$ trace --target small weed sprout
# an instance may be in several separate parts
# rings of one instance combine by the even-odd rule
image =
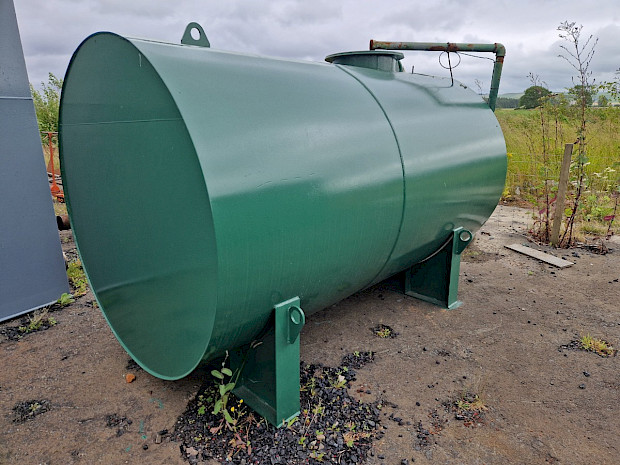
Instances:
[[[323,462],[323,457],[324,459],[325,453],[323,452],[313,451],[310,453],[310,457],[320,462]]]
[[[12,419],[14,423],[22,423],[38,415],[46,412],[50,410],[51,406],[48,400],[43,399],[41,400],[33,400],[24,402],[20,402],[12,408],[16,418]]]
[[[316,384],[316,380],[313,376],[312,378],[310,378],[308,382],[302,386],[301,385],[300,391],[308,392],[309,391],[311,396],[315,396],[317,393]]]
[[[352,448],[354,444],[354,433],[350,432],[346,432],[343,434],[343,438],[348,448]]]
[[[236,386],[245,365],[249,351],[256,349],[263,341],[253,341],[246,352],[240,365],[234,372],[226,366],[229,356],[227,350],[219,370],[213,369],[210,374],[219,382],[214,398],[209,397],[204,401],[209,404],[214,401],[212,414],[217,415],[221,413],[228,428],[237,433],[237,424],[241,418],[246,414],[243,403],[243,399],[240,399],[235,406],[228,407],[228,403],[230,395]],[[243,448],[245,443],[239,439],[234,445]],[[201,409],[204,405],[200,404],[199,398],[199,411],[207,411]],[[248,444],[247,448],[252,448]]]
[[[236,379],[232,382],[233,372],[228,368],[225,365],[228,359],[228,352],[226,352],[226,356],[222,362],[222,366],[220,370],[212,370],[211,372],[212,376],[220,381],[218,388],[219,397],[215,402],[212,413],[216,415],[221,412],[229,426],[233,426],[237,424],[237,419],[232,418],[227,406],[229,397],[236,384]],[[232,411],[234,412],[234,407],[231,407]]]
[[[312,410],[313,415],[317,416],[322,416],[324,415],[324,411],[325,409],[320,400],[319,401],[319,402]]]
[[[448,410],[453,412],[456,420],[462,420],[465,427],[473,427],[483,424],[485,412],[488,408],[479,395],[474,392],[467,390],[469,391],[464,391],[455,399],[445,403],[444,404]]]
[[[198,400],[197,405],[198,405],[197,414],[202,416],[206,413],[207,405],[209,405],[213,403],[213,396],[208,396],[206,397],[202,394],[198,396]]]
[[[31,414],[34,414],[41,406],[38,402],[34,402],[29,406],[29,410]]]
[[[27,331],[25,332],[32,332],[37,330],[41,328],[47,315],[46,311],[40,313],[36,312],[35,312],[33,316],[29,318],[29,323],[27,327]]]
[[[348,448],[352,448],[355,444],[356,441],[370,437],[370,433],[360,431],[356,432],[354,427],[348,431],[343,433],[343,439],[345,443]]]
[[[384,339],[387,338],[395,338],[398,334],[397,332],[393,330],[390,326],[383,324],[379,324],[373,328],[371,328],[371,331],[377,336]]]
[[[598,338],[592,337],[589,333],[588,335],[582,336],[579,341],[581,349],[592,352],[604,357],[608,357],[614,354],[615,350],[610,344],[603,340]]]
[[[378,331],[377,330],[377,335],[382,338],[387,338],[390,336],[391,332],[392,331],[388,328],[384,328]]]
[[[19,326],[18,328],[19,332],[27,334],[33,332],[40,330],[44,326],[51,327],[56,325],[57,323],[56,319],[48,315],[48,311],[49,310],[45,309],[41,311],[37,311],[30,317],[26,326]]]
[[[78,297],[86,293],[88,289],[88,283],[83,269],[80,260],[75,260],[77,261],[70,262],[67,269],[67,276],[71,284],[75,290],[74,296]]]
[[[337,389],[345,388],[347,383],[346,379],[342,374],[338,374],[337,378],[331,382],[332,386],[333,387]]]
[[[295,416],[291,418],[287,421],[287,428],[290,429],[291,429],[293,425],[297,422],[298,418],[298,416]]]
[[[464,393],[455,403],[455,405],[458,410],[470,412],[475,411],[482,412],[480,411],[488,410],[484,403],[481,399],[478,394]]]
[[[60,297],[57,302],[61,307],[64,307],[74,302],[75,301],[72,294],[67,293],[63,293]]]

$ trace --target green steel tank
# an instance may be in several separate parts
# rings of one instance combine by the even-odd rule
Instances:
[[[60,112],[61,166],[71,223],[86,274],[106,319],[122,346],[149,373],[168,380],[183,378],[203,362],[260,339],[264,343],[250,355],[236,390],[251,406],[276,425],[299,411],[299,332],[307,315],[400,272],[405,292],[450,307],[457,306],[458,255],[495,208],[506,176],[506,148],[500,127],[489,106],[471,90],[450,79],[403,73],[398,50],[377,50],[336,54],[319,63],[266,58],[211,49],[201,27],[193,22],[180,45],[127,38],[111,33],[96,33],[85,40],[73,55],[64,82]],[[241,366],[239,354],[231,362]]]

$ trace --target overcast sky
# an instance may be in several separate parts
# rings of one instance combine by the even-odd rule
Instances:
[[[94,32],[105,30],[131,37],[142,37],[178,43],[188,22],[195,21],[203,26],[213,48],[252,54],[317,61],[334,52],[368,49],[369,40],[489,43],[500,42],[506,46],[507,52],[499,93],[521,92],[531,85],[527,75],[531,72],[539,76],[551,90],[560,91],[570,86],[574,71],[567,62],[558,57],[562,41],[558,36],[557,25],[566,20],[583,25],[583,40],[592,34],[599,39],[591,66],[596,81],[612,79],[620,64],[620,0],[429,0],[386,0],[382,2],[359,0],[175,0],[14,0],[30,82],[38,86],[41,81],[47,81],[48,71],[63,77],[72,54],[81,41]],[[459,67],[454,70],[454,77],[475,88],[474,79],[482,81],[484,92],[488,92],[492,68],[492,61],[463,56]],[[406,52],[405,69],[427,74],[445,75],[449,72],[438,65],[438,53]]]

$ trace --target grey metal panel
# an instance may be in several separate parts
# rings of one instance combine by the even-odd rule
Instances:
[[[13,2],[13,0],[0,0],[0,97],[10,96],[11,97],[24,97],[31,98],[27,74]]]
[[[13,0],[0,0],[0,321],[13,317],[56,301],[62,293],[69,291],[41,145],[33,102],[29,88],[27,75],[14,7]]]

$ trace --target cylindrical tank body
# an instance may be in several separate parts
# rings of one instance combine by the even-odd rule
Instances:
[[[265,327],[274,305],[297,295],[307,315],[427,258],[443,244],[456,226],[476,231],[493,211],[504,185],[506,166],[505,144],[497,120],[481,98],[463,86],[445,79],[341,64],[301,62],[250,56],[198,47],[124,38],[108,32],[90,36],[75,52],[65,78],[60,113],[60,137],[63,177],[73,231],[88,277],[103,312],[121,344],[147,371],[161,378],[176,379],[187,375],[201,362],[251,340]]]

